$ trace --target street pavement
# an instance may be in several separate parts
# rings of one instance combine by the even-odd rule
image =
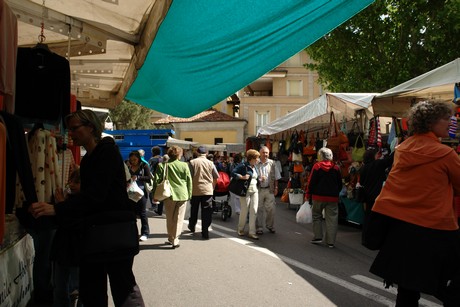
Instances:
[[[336,246],[333,250],[325,245],[314,245],[308,242],[312,239],[311,225],[296,224],[295,219],[296,209],[288,207],[277,199],[276,226],[276,233],[272,234],[267,231],[256,240],[238,236],[236,232],[238,216],[234,214],[226,222],[222,221],[219,214],[214,214],[210,240],[202,240],[199,225],[195,234],[188,232],[186,219],[179,248],[173,249],[164,243],[166,239],[166,221],[164,216],[158,216],[149,210],[150,235],[148,240],[141,243],[141,252],[135,257],[134,270],[136,279],[141,289],[146,306],[311,306],[394,306],[396,289],[384,289],[382,279],[367,272],[376,253],[361,246],[361,229],[355,225],[340,223]],[[442,306],[435,298],[423,296],[419,306]]]

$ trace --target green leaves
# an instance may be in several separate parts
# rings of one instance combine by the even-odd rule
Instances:
[[[153,111],[140,105],[130,101],[124,100],[115,108],[109,111],[109,114],[112,120],[115,124],[117,129],[151,129],[152,127],[150,120]]]
[[[453,60],[460,56],[460,0],[401,0],[397,1],[383,0],[376,0],[372,5],[306,49],[307,53],[317,63],[304,65],[309,69],[316,70],[319,74],[319,81],[328,91],[337,92],[382,92],[394,86]]]

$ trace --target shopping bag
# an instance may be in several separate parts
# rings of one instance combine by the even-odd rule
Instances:
[[[298,211],[297,212],[296,217],[296,221],[297,223],[306,224],[312,223],[312,214],[311,207],[308,201],[305,201]]]
[[[144,195],[144,191],[138,186],[135,180],[133,181],[132,181],[128,187],[127,191],[128,193],[128,197],[133,201],[137,203]]]
[[[157,186],[154,193],[154,200],[161,201],[171,196],[171,190],[170,183],[168,179],[168,165],[166,164],[163,176],[163,181],[159,184]]]

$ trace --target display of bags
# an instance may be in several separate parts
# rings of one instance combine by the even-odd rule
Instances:
[[[296,222],[298,223],[307,224],[312,223],[312,212],[311,207],[308,201],[305,201],[299,209],[296,214]]]
[[[168,178],[168,164],[166,164],[165,169],[163,175],[163,181],[159,184],[157,186],[154,193],[154,200],[161,201],[171,196],[171,189],[170,184]]]
[[[229,188],[229,191],[239,196],[246,196],[247,192],[251,180],[251,176],[249,179],[245,180],[241,180],[234,177],[230,180]]]
[[[144,195],[144,191],[140,188],[135,180],[133,180],[129,185],[127,190],[128,194],[128,197],[133,201],[137,203]]]

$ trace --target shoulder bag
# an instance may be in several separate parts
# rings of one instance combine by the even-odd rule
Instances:
[[[155,190],[153,198],[158,201],[161,201],[171,196],[171,189],[170,184],[168,178],[168,165],[166,162],[165,169],[163,175],[163,179],[161,183],[158,184]]]

